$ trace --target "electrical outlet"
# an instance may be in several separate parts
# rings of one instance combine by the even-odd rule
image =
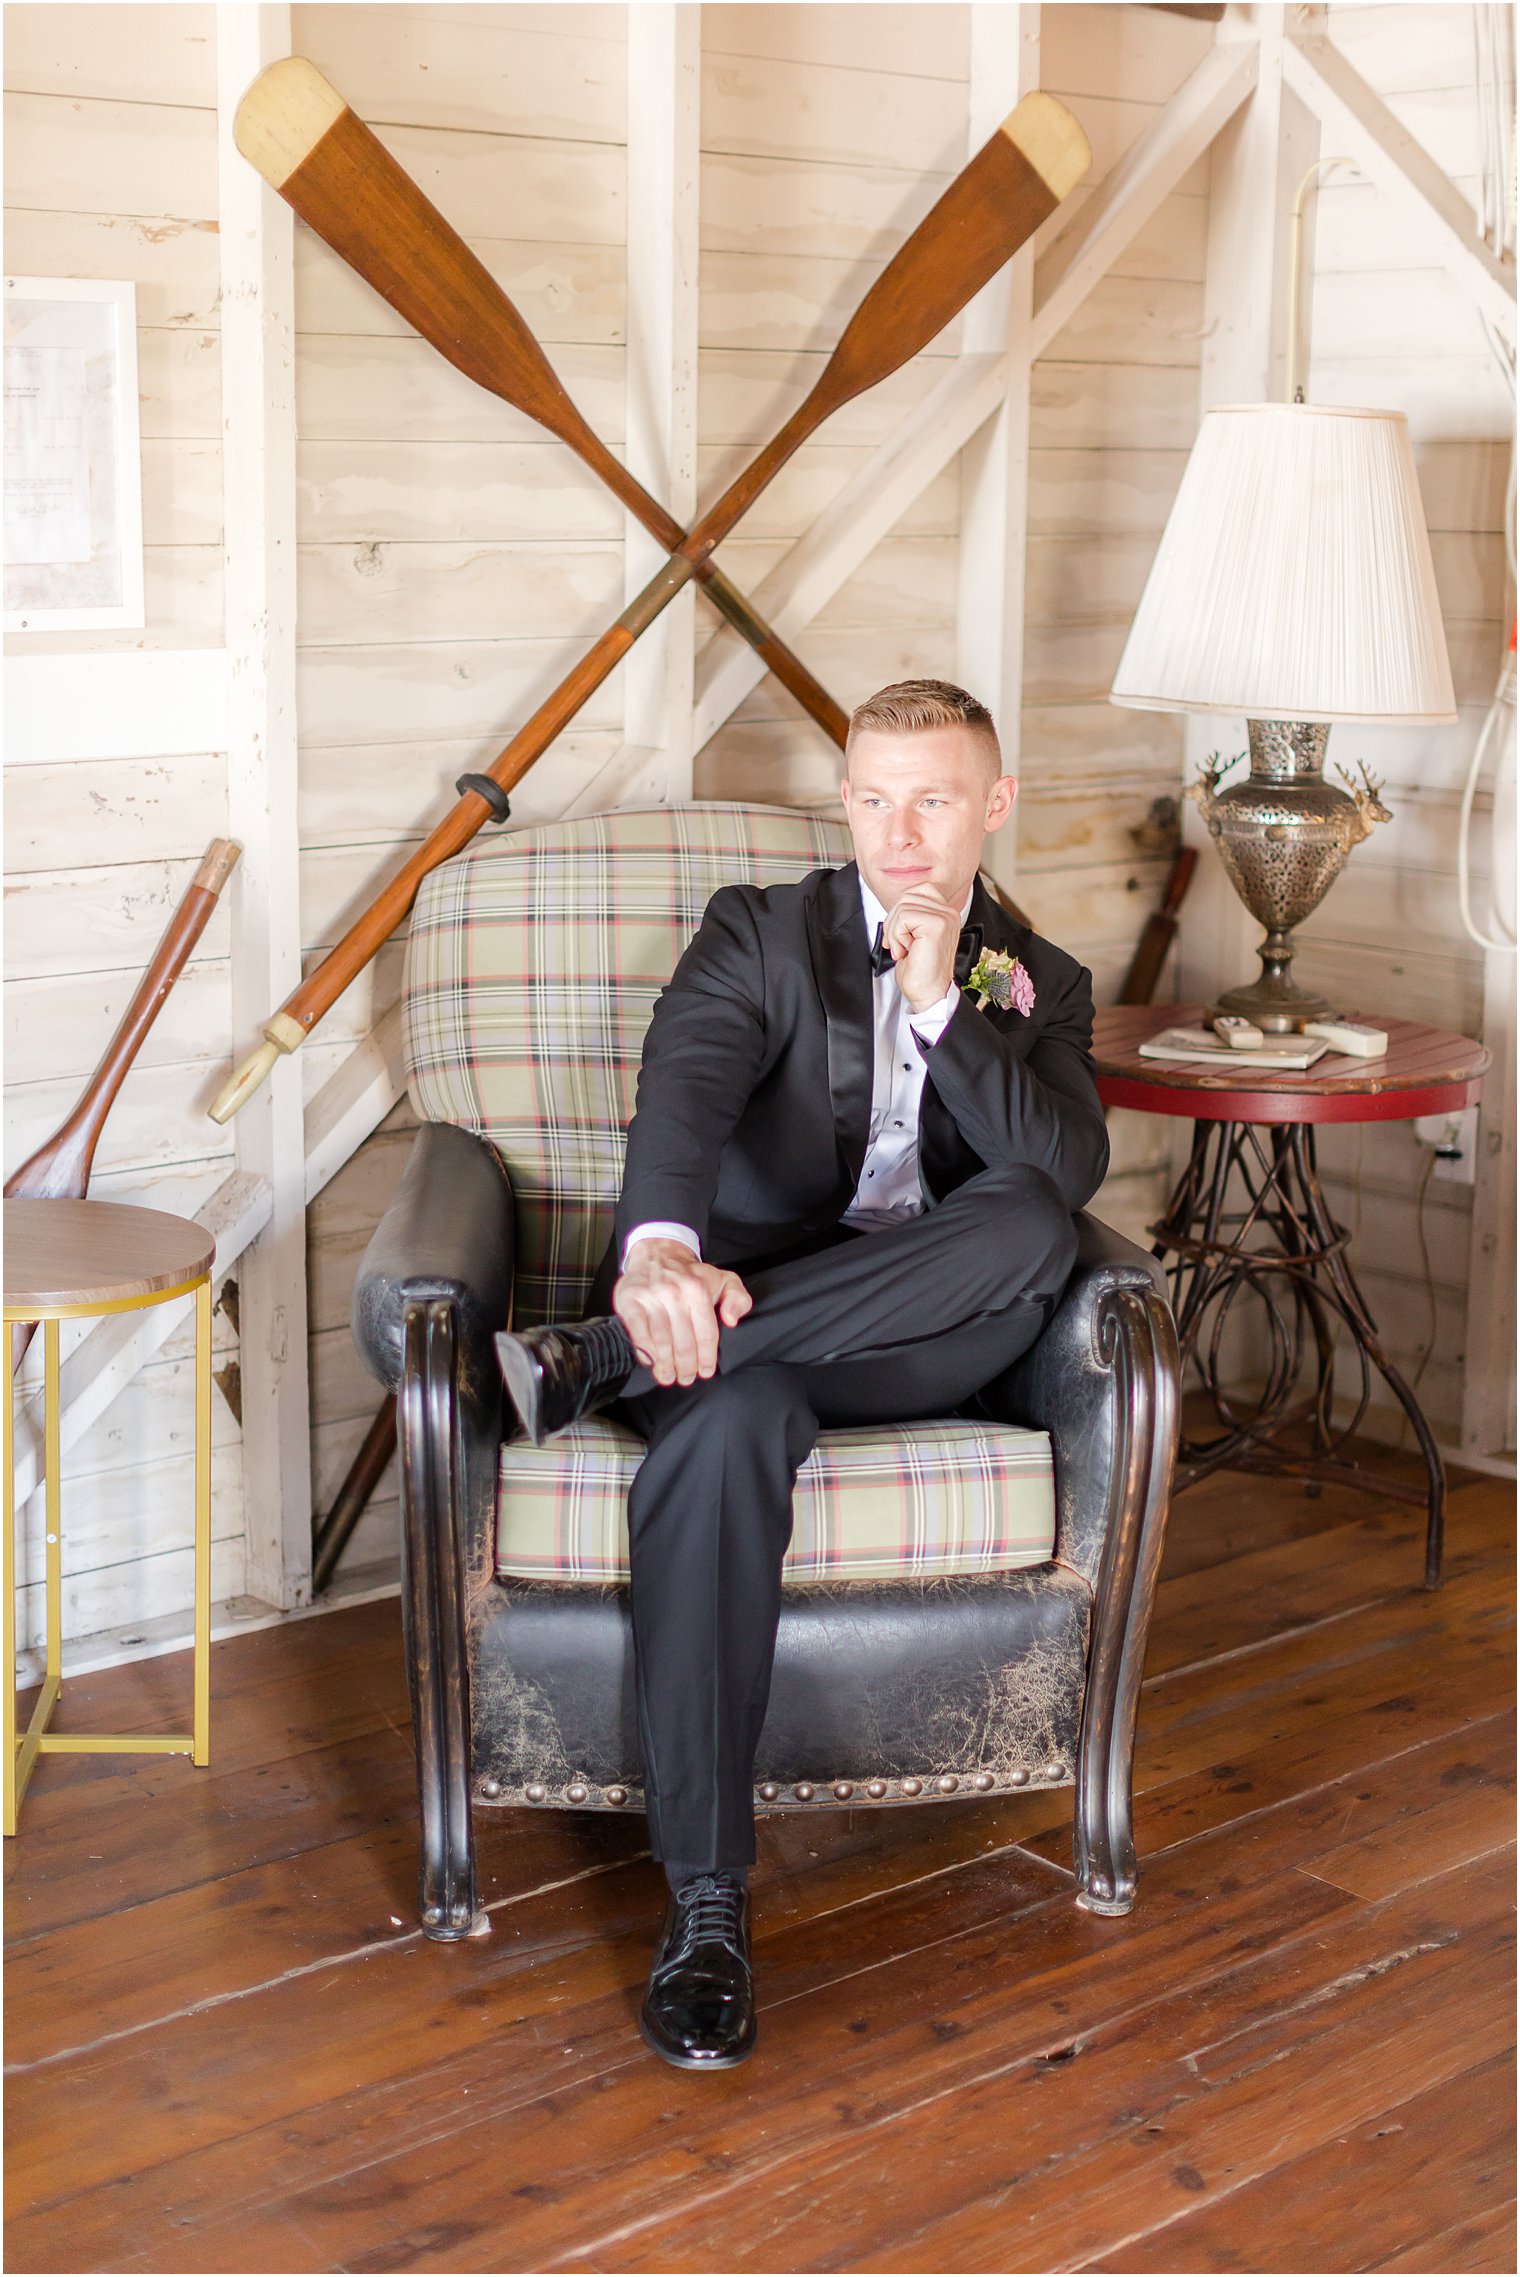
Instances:
[[[1436,1179],[1473,1186],[1476,1178],[1478,1111],[1476,1105],[1459,1110],[1417,1118],[1414,1125],[1417,1142],[1435,1149],[1435,1158],[1432,1174]]]

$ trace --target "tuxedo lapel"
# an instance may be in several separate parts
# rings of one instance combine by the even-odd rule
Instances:
[[[809,953],[826,1020],[828,1077],[836,1141],[853,1189],[859,1180],[868,1141],[874,1069],[874,1030],[872,985],[857,866],[852,862],[823,878],[807,909]]]
[[[927,1203],[932,1203],[968,1174],[969,1153],[954,1122],[934,1088],[931,1066],[920,1096],[919,1145],[920,1182]],[[988,889],[980,874],[975,881],[966,923],[980,931],[980,949],[1019,955],[1030,937],[1030,929],[1011,917]],[[1002,1024],[1027,1025],[1023,1015],[988,1013]]]
[[[1031,937],[1031,929],[1013,918],[991,892],[979,873],[974,885],[967,923],[980,926],[984,948],[1003,951],[1017,956]]]

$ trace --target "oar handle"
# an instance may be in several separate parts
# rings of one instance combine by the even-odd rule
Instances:
[[[495,814],[487,798],[473,789],[465,793],[316,968],[310,973],[264,1026],[265,1041],[234,1074],[208,1111],[216,1122],[229,1121],[259,1087],[282,1052],[294,1051],[410,911],[421,883],[432,870],[461,850]],[[515,785],[627,653],[637,637],[694,575],[693,565],[678,554],[668,561],[484,772],[504,792]]]
[[[264,1041],[234,1072],[217,1096],[208,1112],[213,1121],[224,1124],[231,1119],[262,1084],[280,1057],[296,1052],[305,1038],[306,1027],[290,1017],[283,1007],[264,1024]]]

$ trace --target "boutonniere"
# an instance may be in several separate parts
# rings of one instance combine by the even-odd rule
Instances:
[[[1022,962],[1004,951],[984,951],[962,986],[976,994],[976,1009],[984,1010],[990,1002],[1002,1010],[1013,1009],[1026,1016],[1032,1012],[1036,1000],[1032,980]]]

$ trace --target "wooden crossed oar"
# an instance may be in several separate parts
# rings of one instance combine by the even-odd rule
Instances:
[[[1052,96],[1030,93],[939,199],[869,290],[811,391],[769,444],[702,518],[656,575],[491,763],[482,791],[468,789],[332,950],[264,1025],[265,1042],[233,1075],[210,1109],[214,1119],[225,1123],[257,1088],[281,1053],[293,1052],[410,911],[422,878],[463,848],[501,804],[494,792],[509,790],[559,734],[671,599],[686,585],[796,450],[832,412],[894,372],[933,339],[1042,223],[1089,168],[1091,152],[1079,124]]]
[[[233,135],[241,152],[306,223],[458,370],[566,442],[664,549],[673,554],[688,534],[608,450],[581,416],[514,303],[415,183],[318,70],[306,58],[290,57],[271,65],[254,81],[237,109]],[[848,715],[715,567],[708,561],[697,569],[707,595],[837,745],[843,748]]]

